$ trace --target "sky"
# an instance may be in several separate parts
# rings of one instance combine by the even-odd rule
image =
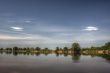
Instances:
[[[103,45],[106,42],[110,41],[110,30],[109,32],[110,26],[110,1],[108,0],[0,0],[0,46],[3,47],[13,46],[18,45],[16,46],[21,46],[21,45],[34,47],[35,46],[53,47],[53,48],[57,46],[66,46],[70,47],[73,42],[78,42],[80,43],[82,47],[97,46]]]

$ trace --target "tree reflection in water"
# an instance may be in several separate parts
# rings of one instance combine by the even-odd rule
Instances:
[[[3,54],[4,54],[17,56],[20,55],[31,55],[40,56],[41,54],[45,54],[43,55],[48,56],[50,54],[55,54],[57,58],[58,57],[62,55],[65,57],[70,56],[72,57],[70,58],[74,61],[72,62],[78,63],[80,60],[80,56],[82,55],[86,55],[86,56],[90,55],[92,57],[97,57],[95,56],[101,57],[105,59],[110,62],[110,54],[87,54],[77,53],[73,53],[69,54],[68,52],[65,52],[61,54],[60,52],[60,54],[56,52],[56,53],[42,52],[22,52],[12,51],[14,52],[10,51],[4,51],[6,52],[0,51],[1,56]]]
[[[73,63],[74,62],[76,63],[79,62],[81,54],[79,53],[74,53],[72,56]]]
[[[110,54],[101,54],[97,56],[104,58],[108,61],[110,62]]]

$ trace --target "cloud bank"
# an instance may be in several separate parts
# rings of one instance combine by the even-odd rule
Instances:
[[[16,31],[23,31],[23,28],[21,27],[17,27],[13,26],[9,28],[11,28],[11,30]]]
[[[88,31],[95,31],[100,30],[96,27],[90,26],[87,27],[83,30]]]

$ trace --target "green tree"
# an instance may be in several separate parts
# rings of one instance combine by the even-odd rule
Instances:
[[[64,51],[68,51],[68,47],[64,47]]]
[[[36,47],[36,51],[40,51],[42,49],[40,47]]]
[[[109,49],[110,51],[110,42],[106,42],[108,43],[105,43],[105,49]]]
[[[47,48],[45,48],[44,51],[49,51],[49,49]]]
[[[18,47],[14,46],[16,47],[13,47],[13,51],[18,51]]]
[[[57,52],[61,49],[58,47],[57,47],[56,48],[55,52]]]
[[[72,45],[72,49],[71,47],[72,51],[73,51],[77,53],[80,52],[80,47],[79,43],[73,43]]]

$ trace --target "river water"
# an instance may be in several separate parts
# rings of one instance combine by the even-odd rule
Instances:
[[[29,55],[22,54],[16,55],[3,53],[1,54],[0,55],[0,73],[110,73],[110,55],[102,55],[98,56],[92,55],[62,55],[50,54],[46,55],[42,54],[38,55],[33,54]]]

